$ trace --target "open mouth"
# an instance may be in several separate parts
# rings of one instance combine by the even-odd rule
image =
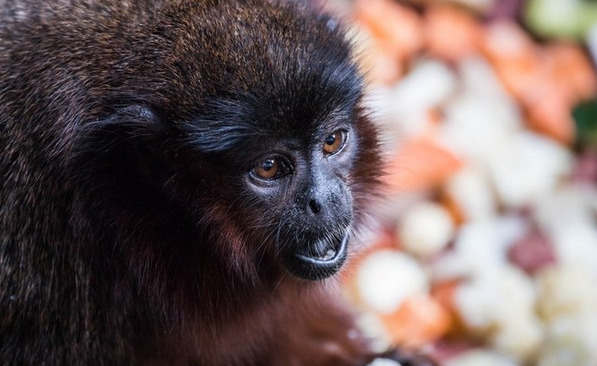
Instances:
[[[345,261],[347,256],[347,249],[349,237],[349,232],[347,229],[344,234],[333,239],[320,239],[309,245],[303,246],[294,249],[291,253],[287,253],[285,263],[288,270],[293,274],[298,277],[309,280],[320,280],[328,277],[334,274],[341,268]]]
[[[337,259],[338,255],[345,251],[348,237],[346,233],[339,241],[331,243],[326,240],[321,240],[306,248],[302,251],[297,251],[295,255],[301,260],[317,264],[325,264],[329,262],[333,262]]]

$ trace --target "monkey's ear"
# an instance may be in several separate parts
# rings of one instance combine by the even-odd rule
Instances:
[[[124,138],[128,139],[136,137],[149,137],[163,130],[163,125],[156,112],[147,106],[137,105],[133,105],[116,110],[104,119],[88,123],[82,127],[80,136],[84,138],[89,138],[93,136],[100,137],[98,136],[106,133],[110,135],[114,138]]]
[[[166,128],[157,113],[149,107],[138,105],[132,105],[115,111],[103,119],[84,124],[77,132],[70,164],[76,175],[83,175],[88,179],[97,173],[124,172],[128,174],[134,174],[132,170],[137,169],[142,173],[153,169],[145,164],[161,161],[163,159],[156,159],[159,151],[166,144],[164,136]]]
[[[84,124],[77,130],[77,134],[74,152],[75,154],[96,153],[106,152],[116,148],[122,144],[129,145],[137,143],[143,140],[153,140],[164,131],[164,126],[157,114],[151,108],[140,105],[132,105],[114,111],[113,113],[102,119]]]

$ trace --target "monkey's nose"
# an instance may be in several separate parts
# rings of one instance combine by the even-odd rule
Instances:
[[[316,215],[320,213],[321,211],[321,205],[319,201],[315,199],[312,199],[309,201],[308,208],[312,214]]]

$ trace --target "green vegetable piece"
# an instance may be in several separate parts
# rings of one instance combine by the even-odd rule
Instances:
[[[528,26],[539,35],[547,37],[551,37],[565,39],[583,39],[591,26],[597,24],[597,1],[591,0],[529,0],[526,7],[525,20]]]
[[[597,147],[597,99],[585,102],[578,105],[574,108],[572,113],[576,124],[577,136],[577,144],[580,147]]]

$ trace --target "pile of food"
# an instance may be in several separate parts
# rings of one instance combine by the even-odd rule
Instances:
[[[371,244],[345,273],[346,295],[363,310],[362,327],[379,341],[380,350],[390,344],[423,349],[442,365],[465,366],[505,365],[582,366],[597,365],[597,100],[597,78],[584,37],[589,38],[596,19],[592,4],[575,14],[584,20],[573,20],[573,27],[543,19],[552,10],[548,1],[426,1],[361,0],[337,3],[335,9],[348,20],[370,85],[367,100],[375,119],[380,121],[385,150],[390,161],[385,178],[390,198],[379,204],[379,227],[363,237]],[[569,6],[585,1],[561,1]]]

